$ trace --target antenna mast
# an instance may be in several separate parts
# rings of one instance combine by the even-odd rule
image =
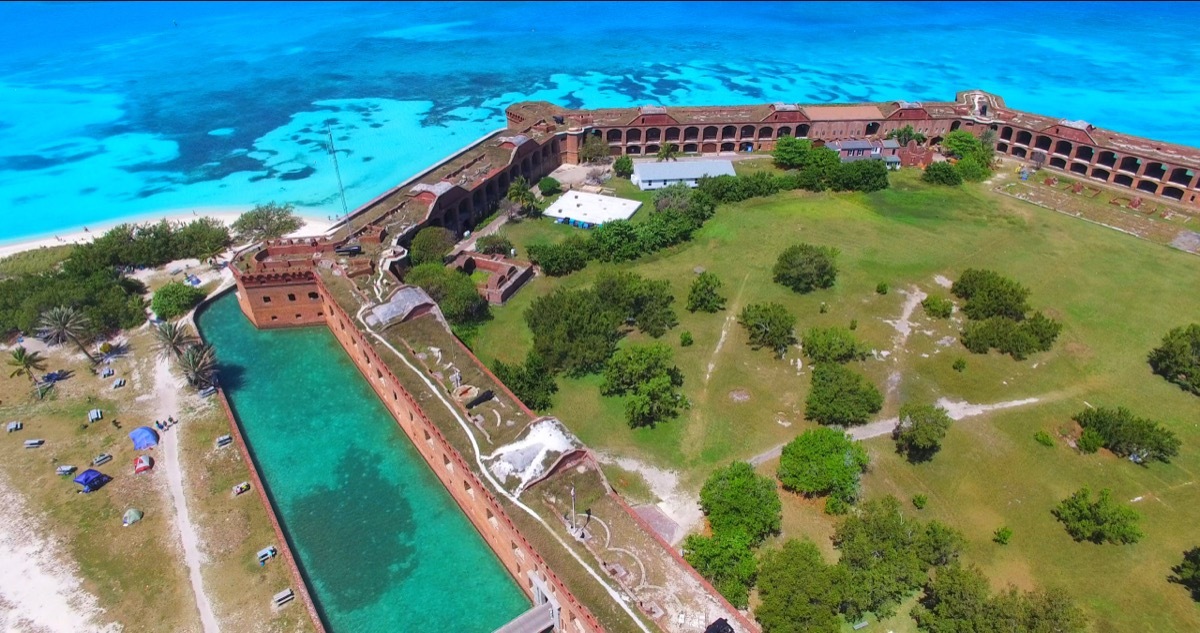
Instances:
[[[343,184],[341,176],[332,134],[331,127],[327,124],[327,133],[329,141],[329,147],[335,170],[335,174],[337,179],[344,216],[349,216],[348,206],[346,200]]]

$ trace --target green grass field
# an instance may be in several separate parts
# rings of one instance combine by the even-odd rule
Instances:
[[[941,452],[930,464],[913,466],[894,455],[890,438],[868,440],[873,466],[864,481],[867,496],[928,494],[930,501],[922,517],[943,519],[963,531],[971,542],[965,558],[983,567],[996,587],[1058,585],[1070,591],[1088,611],[1096,631],[1200,630],[1200,609],[1167,576],[1186,548],[1199,544],[1200,401],[1151,374],[1144,358],[1168,329],[1200,319],[1200,259],[974,187],[931,189],[907,171],[892,175],[892,188],[873,194],[785,193],[721,208],[690,242],[628,264],[597,264],[564,278],[538,277],[478,331],[472,345],[484,362],[522,360],[532,341],[522,315],[533,299],[558,287],[587,287],[603,269],[627,269],[673,284],[681,324],[660,339],[673,347],[692,409],[654,429],[628,429],[621,400],[598,395],[599,378],[563,379],[552,411],[590,446],[682,471],[685,483],[697,489],[710,470],[736,459],[746,459],[790,439],[813,424],[802,417],[810,373],[793,365],[795,351],[782,361],[749,348],[734,315],[747,303],[778,300],[796,314],[799,332],[811,326],[857,323],[858,338],[890,356],[857,364],[882,390],[895,381],[881,417],[888,417],[906,400],[945,398],[982,404],[1033,397],[1040,402],[956,421]],[[1065,324],[1055,349],[1020,362],[996,354],[972,356],[955,339],[957,323],[927,319],[919,306],[912,315],[912,332],[902,346],[891,321],[899,320],[908,288],[949,297],[934,277],[955,278],[966,267],[990,267],[1031,287],[1031,305]],[[1083,457],[1061,441],[1049,449],[1032,440],[1036,430],[1055,432],[1086,404],[1124,406],[1168,424],[1184,442],[1176,461],[1142,468],[1103,452]],[[1142,513],[1146,539],[1132,547],[1073,543],[1049,512],[1055,503],[1080,486],[1108,487]],[[800,241],[839,248],[841,271],[835,288],[801,296],[771,282],[771,268],[780,250]],[[696,266],[716,273],[724,283],[729,309],[719,314],[688,314],[682,307]],[[826,541],[831,523],[817,505],[793,499],[785,502],[785,533]],[[521,255],[530,244],[559,240],[577,230],[540,219],[506,227]],[[990,542],[992,531],[1006,524],[1016,533],[1007,547]],[[693,347],[679,347],[679,333],[688,330],[696,338]],[[968,360],[963,374],[950,369],[954,358]],[[879,281],[891,285],[887,296],[874,293]],[[733,391],[749,393],[749,400],[735,402]]]

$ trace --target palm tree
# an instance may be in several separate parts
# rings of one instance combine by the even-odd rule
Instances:
[[[522,176],[518,176],[510,185],[506,194],[507,199],[519,206],[522,211],[527,211],[532,207],[536,205],[536,198],[530,188],[528,181]]]
[[[175,322],[168,321],[158,324],[154,331],[157,346],[160,353],[165,357],[171,359],[179,358],[187,348],[198,342],[195,336],[185,327]]]
[[[175,360],[190,385],[197,388],[203,388],[213,385],[213,380],[216,370],[216,360],[213,348],[206,344],[194,344],[187,347]]]
[[[74,307],[64,306],[59,306],[42,313],[39,324],[45,338],[54,343],[61,344],[70,339],[89,359],[94,364],[97,360],[82,344],[79,339],[87,335],[91,325],[90,320],[81,312]]]
[[[657,161],[660,162],[667,160],[673,161],[677,160],[678,148],[674,143],[667,142],[661,145],[657,153]]]
[[[36,387],[37,383],[34,372],[44,370],[47,360],[41,356],[39,352],[29,352],[23,346],[19,346],[11,351],[11,358],[8,362],[8,365],[15,367],[9,377],[16,377],[23,374],[29,378],[32,384]]]

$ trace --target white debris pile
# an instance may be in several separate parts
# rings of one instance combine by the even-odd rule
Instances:
[[[524,436],[516,441],[499,448],[483,459],[491,462],[489,469],[505,486],[509,486],[509,479],[514,477],[518,480],[514,493],[519,494],[528,484],[544,474],[547,468],[561,455],[579,447],[578,441],[566,431],[558,420],[550,418],[539,422],[528,428]]]

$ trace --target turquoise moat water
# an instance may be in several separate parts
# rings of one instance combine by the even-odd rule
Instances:
[[[331,633],[376,633],[408,631],[490,632],[527,609],[530,603],[413,447],[330,332],[324,327],[259,331],[244,317],[232,292],[208,305],[198,319],[204,338],[215,347],[220,363],[221,379],[282,524]]]

